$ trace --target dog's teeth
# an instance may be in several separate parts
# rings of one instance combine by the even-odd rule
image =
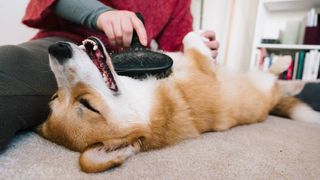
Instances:
[[[85,46],[84,45],[80,45],[79,48],[83,50],[85,50]]]
[[[83,44],[88,43],[92,43],[90,44],[96,45],[96,42],[92,40],[88,39],[86,39],[82,41]]]
[[[106,81],[108,80],[105,74],[103,74],[103,78],[105,82]]]
[[[95,41],[88,39],[87,40],[87,41],[94,45],[96,45]]]
[[[98,46],[96,45],[95,46],[94,44],[93,49],[95,52],[98,48]]]

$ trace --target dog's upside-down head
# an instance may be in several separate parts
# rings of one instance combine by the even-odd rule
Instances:
[[[59,42],[49,47],[50,59],[50,65],[55,75],[59,89],[53,97],[50,104],[52,111],[47,121],[37,128],[38,133],[50,140],[74,150],[82,152],[80,159],[80,164],[83,171],[90,172],[95,172],[102,171],[121,164],[128,157],[140,151],[142,147],[141,139],[147,134],[143,123],[139,123],[139,114],[134,113],[134,110],[127,109],[125,104],[122,110],[119,104],[126,95],[120,89],[121,85],[113,68],[110,58],[101,42],[95,38],[91,38],[84,41],[82,46],[77,46],[71,43],[65,42]],[[122,111],[126,112],[120,114],[118,114]]]

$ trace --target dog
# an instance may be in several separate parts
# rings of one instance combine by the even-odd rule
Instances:
[[[59,42],[49,47],[50,66],[57,80],[58,88],[50,103],[51,113],[46,121],[38,127],[36,131],[45,138],[72,150],[81,152],[79,163],[82,170],[89,173],[105,171],[113,167],[121,165],[127,158],[139,152],[160,148],[177,143],[185,139],[198,137],[203,133],[213,131],[224,131],[238,125],[255,123],[264,121],[270,112],[297,120],[318,122],[320,115],[308,106],[294,97],[282,97],[276,76],[288,68],[290,62],[283,61],[275,62],[267,73],[256,70],[243,74],[229,73],[218,67],[213,67],[209,49],[205,45],[200,35],[191,31],[183,40],[184,52],[168,53],[174,61],[171,74],[168,78],[158,79],[151,77],[141,80],[116,75],[112,62],[102,43],[96,38],[89,38],[80,46],[67,42]]]

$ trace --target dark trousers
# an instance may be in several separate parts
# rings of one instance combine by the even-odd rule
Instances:
[[[56,91],[57,87],[54,76],[49,67],[48,54],[47,50],[48,46],[55,42],[64,39],[56,37],[51,37],[38,40],[34,40],[18,45],[14,45],[0,46],[0,149],[4,148],[10,139],[20,130],[29,129],[39,124],[45,120],[49,112],[48,103],[52,94]]]
[[[314,110],[319,111],[320,111],[320,82],[315,82],[313,83],[307,83],[304,87],[303,89],[296,97],[302,100],[311,106]]]

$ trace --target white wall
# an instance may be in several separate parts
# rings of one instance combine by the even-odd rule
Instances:
[[[28,40],[35,34],[35,30],[27,27],[22,24],[21,21],[25,11],[25,8],[28,2],[28,0],[1,0],[0,3],[0,21],[1,25],[0,32],[0,45],[11,44],[16,44],[27,41]]]
[[[225,56],[226,64],[234,71],[244,71],[248,70],[250,62],[251,54],[251,49],[254,37],[255,24],[257,13],[258,4],[258,0],[227,0],[230,1],[234,1],[233,10],[233,14],[229,28],[230,32],[230,37],[229,35],[230,40],[226,46],[228,46],[227,56]]]
[[[220,64],[224,64],[228,66],[235,71],[246,71],[249,66],[251,53],[251,49],[253,40],[256,16],[258,4],[258,0],[202,0],[203,3],[201,19],[200,22],[195,22],[195,27],[199,27],[200,29],[211,30],[216,31],[216,37],[220,44],[219,52],[217,60]],[[193,14],[200,12],[199,8],[201,8],[199,4],[200,4],[201,0],[193,0]]]
[[[225,52],[226,44],[225,42],[227,37],[228,19],[228,12],[230,1],[228,0],[204,0],[203,9],[202,21],[202,25],[201,29],[208,30],[213,30],[216,34],[216,38],[220,44],[217,61],[222,64],[225,58]]]

